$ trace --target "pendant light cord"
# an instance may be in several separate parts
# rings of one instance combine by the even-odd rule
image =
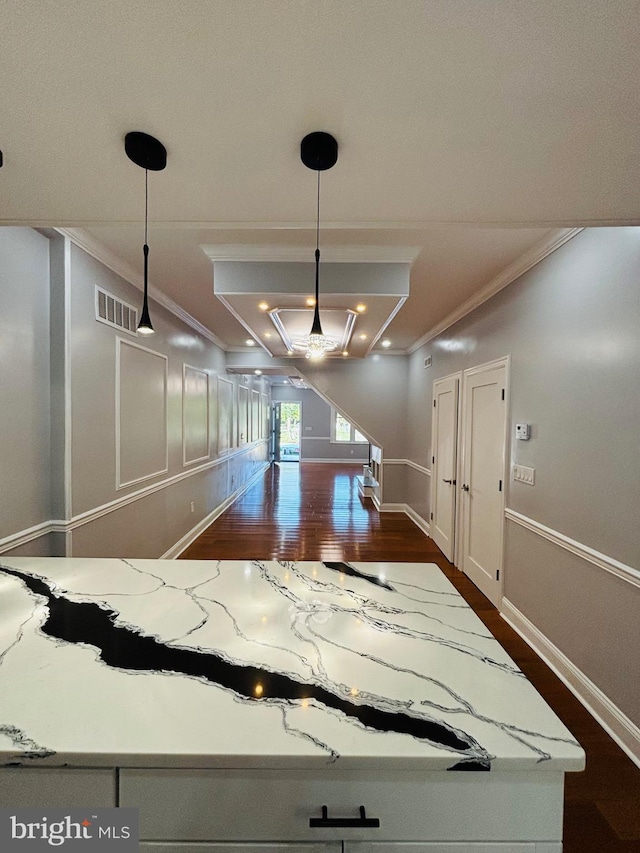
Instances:
[[[319,239],[320,206],[320,169],[317,172],[317,207],[316,230],[316,243],[315,260],[316,264],[315,287],[315,299],[316,311],[318,311],[319,291],[319,264],[320,260]]]
[[[145,169],[145,223],[144,244],[146,245],[148,242],[148,169]]]

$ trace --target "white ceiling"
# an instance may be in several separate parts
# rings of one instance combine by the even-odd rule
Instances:
[[[217,243],[309,247],[311,260],[314,247],[315,175],[299,162],[299,141],[310,130],[333,132],[341,146],[337,165],[323,176],[321,241],[323,246],[376,245],[422,247],[411,271],[411,295],[386,332],[395,348],[406,349],[560,226],[640,223],[640,4],[635,0],[481,0],[267,0],[56,0],[0,0],[0,146],[5,156],[0,175],[0,223],[80,227],[139,275],[141,260],[144,175],[123,153],[123,136],[131,129],[156,135],[168,148],[167,169],[150,175],[150,281],[230,347],[243,346],[247,331],[213,295],[211,263],[199,246]]]

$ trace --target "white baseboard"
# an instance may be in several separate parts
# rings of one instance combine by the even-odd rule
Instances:
[[[430,536],[430,523],[421,516],[410,506],[406,505],[405,511],[409,518],[428,536]]]
[[[374,496],[374,504],[379,512],[401,512],[407,515],[419,528],[423,532],[428,536],[430,535],[430,524],[416,512],[412,507],[405,503],[384,503],[380,504]]]
[[[571,661],[529,620],[508,599],[501,599],[501,616],[528,644],[536,653],[558,676],[636,765],[640,768],[640,729]]]
[[[162,555],[157,559],[176,559],[192,544],[195,539],[245,492],[249,489],[258,478],[263,475],[270,464],[266,463],[263,468],[259,469],[247,482],[228,497],[210,513],[199,522],[190,530],[176,543]]]

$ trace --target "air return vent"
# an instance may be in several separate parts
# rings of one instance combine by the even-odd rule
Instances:
[[[137,309],[129,305],[96,285],[95,292],[96,320],[111,326],[131,333],[135,335],[138,321],[137,313]]]

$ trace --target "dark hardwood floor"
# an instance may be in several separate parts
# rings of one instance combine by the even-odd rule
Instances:
[[[244,558],[298,560],[432,562],[437,564],[583,746],[588,756],[585,772],[567,774],[565,788],[564,853],[640,853],[640,771],[545,664],[507,624],[481,592],[444,557],[433,541],[421,532],[403,513],[377,513],[370,502],[359,499],[356,482],[357,466],[306,463],[286,463],[274,466],[183,553],[183,559],[233,559]]]

